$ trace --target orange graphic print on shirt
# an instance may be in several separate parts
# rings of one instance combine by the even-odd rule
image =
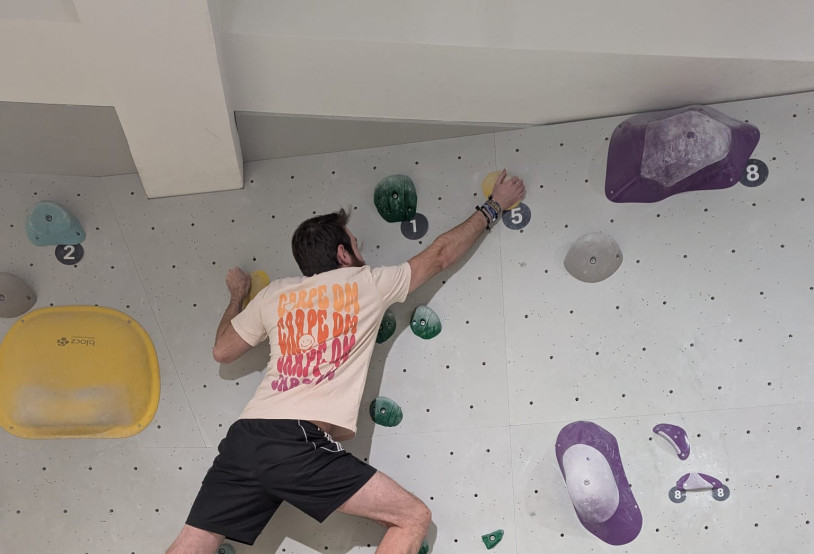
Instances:
[[[273,390],[284,392],[302,385],[315,385],[325,380],[332,380],[337,370],[348,357],[355,344],[360,309],[357,282],[343,282],[280,294],[278,302],[278,345],[281,353],[276,363],[279,376],[270,383]]]

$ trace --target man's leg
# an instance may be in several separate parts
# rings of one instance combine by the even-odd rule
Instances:
[[[212,533],[189,525],[185,525],[177,538],[167,551],[167,554],[214,554],[223,542],[225,536]]]
[[[377,472],[358,492],[338,508],[340,512],[368,518],[385,525],[388,529],[377,550],[376,554],[417,554],[431,522],[431,513],[428,507],[420,500],[383,473]]]

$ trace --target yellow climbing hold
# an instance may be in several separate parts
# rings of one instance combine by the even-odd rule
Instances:
[[[135,435],[147,427],[156,412],[160,394],[159,366],[153,343],[139,323],[124,313],[108,308],[88,306],[62,306],[36,310],[20,318],[9,330],[0,345],[0,425],[14,435],[25,438],[119,438]]]
[[[494,171],[487,174],[484,178],[481,185],[484,196],[487,198],[492,194],[495,184],[501,171]],[[519,200],[517,203],[510,207],[500,206],[504,210],[510,210],[516,208],[520,204]],[[505,180],[510,180],[513,175],[507,174]]]

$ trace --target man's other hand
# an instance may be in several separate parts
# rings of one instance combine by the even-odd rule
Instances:
[[[226,284],[232,299],[242,302],[244,298],[248,295],[252,284],[251,276],[240,268],[238,267],[233,267],[228,273],[226,279]]]

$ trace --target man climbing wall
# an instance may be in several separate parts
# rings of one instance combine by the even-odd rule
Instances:
[[[498,177],[491,197],[461,224],[443,234],[419,254],[399,266],[373,268],[365,264],[354,236],[347,227],[348,215],[343,211],[311,218],[300,225],[292,238],[292,251],[304,277],[280,279],[269,284],[240,312],[240,308],[250,289],[251,277],[238,268],[231,269],[226,280],[231,299],[217,331],[213,354],[216,361],[228,364],[268,337],[272,351],[267,372],[252,399],[219,445],[219,453],[205,477],[183,530],[167,552],[212,554],[225,538],[252,545],[283,500],[321,522],[335,511],[367,517],[388,528],[376,552],[380,554],[416,554],[432,518],[425,504],[381,472],[344,451],[339,441],[355,436],[358,411],[379,324],[388,305],[405,300],[408,295],[440,271],[458,262],[483,232],[500,222],[502,208],[512,206],[525,197],[525,185],[517,176],[507,180],[505,169]]]

